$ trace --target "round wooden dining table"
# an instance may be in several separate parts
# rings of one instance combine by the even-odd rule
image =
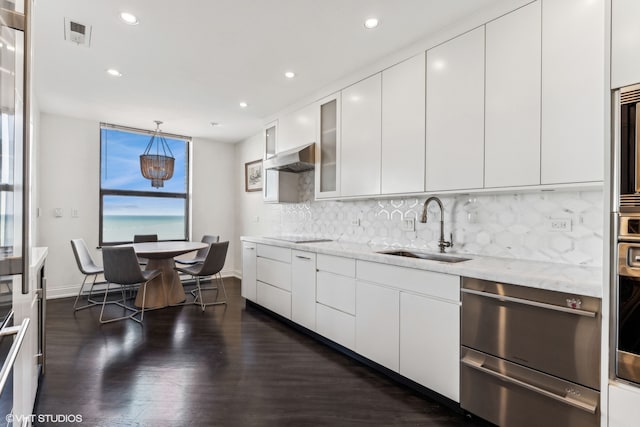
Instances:
[[[175,266],[174,257],[208,247],[207,243],[196,242],[174,241],[165,241],[163,242],[147,242],[130,244],[125,246],[132,246],[139,257],[148,259],[146,270],[158,269],[162,271],[162,275],[155,278],[150,281],[147,286],[145,301],[145,308],[160,308],[185,301],[185,295],[183,286],[178,274],[174,268]],[[143,297],[142,292],[138,292],[135,302],[136,307],[142,307],[142,301]]]

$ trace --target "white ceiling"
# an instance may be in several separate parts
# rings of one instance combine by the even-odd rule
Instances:
[[[237,142],[260,131],[265,118],[315,93],[322,88],[497,1],[493,0],[187,0],[170,2],[162,0],[40,0],[35,4],[34,21],[34,91],[41,111],[51,113],[147,129],[154,129],[153,120],[164,120],[163,131],[224,142]],[[92,27],[90,47],[79,46],[64,39],[64,17]],[[140,23],[135,26],[126,25],[119,18],[120,11],[128,11],[138,16]],[[379,17],[380,25],[376,30],[364,30],[363,20],[371,16]],[[117,68],[123,75],[117,79],[106,74],[108,68]],[[288,81],[283,75],[288,69],[297,72],[297,78]],[[239,101],[247,101],[249,108],[239,108]],[[212,127],[210,122],[219,122],[222,126]]]

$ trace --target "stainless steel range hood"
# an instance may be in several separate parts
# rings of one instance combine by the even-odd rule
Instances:
[[[265,170],[269,169],[297,173],[309,170],[314,169],[315,165],[315,143],[311,143],[306,145],[282,152],[281,152],[270,158],[263,161],[263,166]]]

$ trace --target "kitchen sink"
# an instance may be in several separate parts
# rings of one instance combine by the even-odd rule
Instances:
[[[436,261],[450,263],[455,263],[462,262],[470,260],[469,258],[465,258],[447,255],[426,253],[403,250],[389,250],[387,251],[379,251],[378,253],[382,254],[421,259]]]

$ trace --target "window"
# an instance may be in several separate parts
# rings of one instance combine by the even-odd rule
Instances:
[[[154,132],[127,128],[101,123],[100,207],[100,222],[99,239],[101,245],[131,242],[135,234],[157,234],[160,240],[188,240],[188,149],[190,138],[167,134],[163,134],[175,159],[174,173],[171,179],[164,181],[164,187],[152,188],[151,181],[143,177],[140,170],[139,157],[145,150]]]

